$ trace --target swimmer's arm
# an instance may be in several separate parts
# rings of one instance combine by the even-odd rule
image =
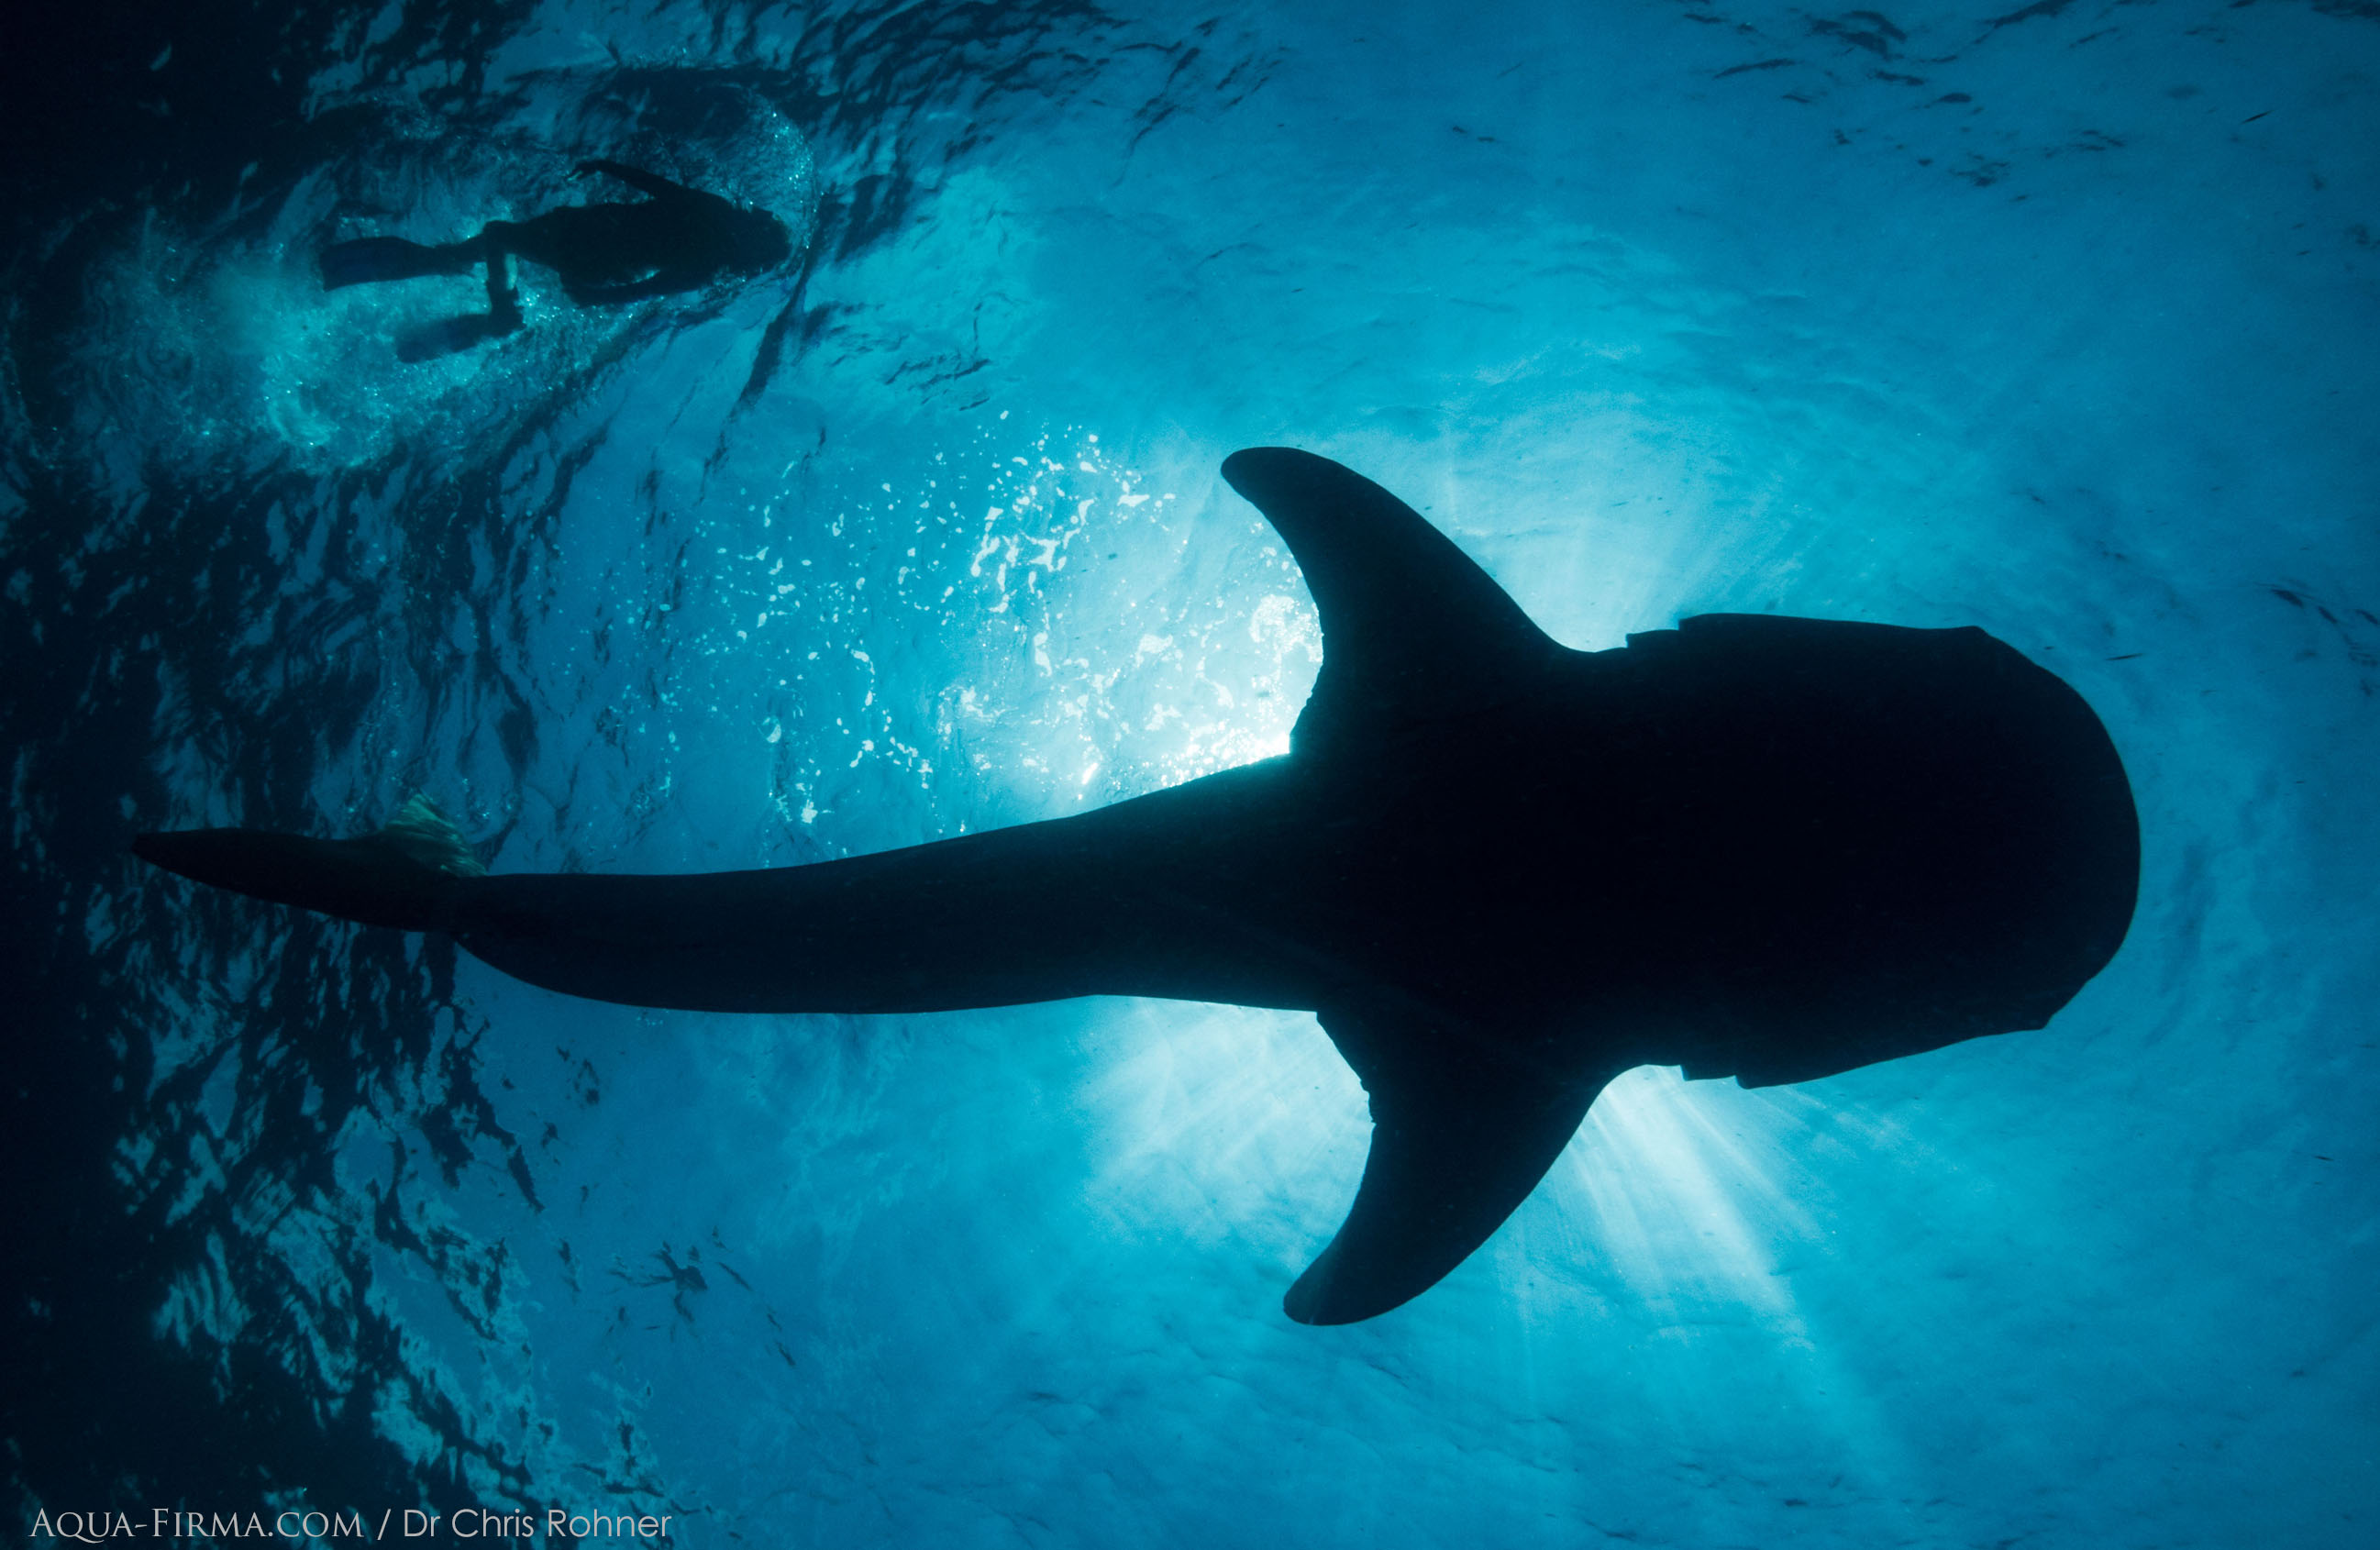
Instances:
[[[698,289],[715,276],[716,271],[709,270],[679,268],[662,270],[643,280],[623,285],[570,288],[569,293],[573,300],[582,303],[605,304],[631,301],[657,296]]]
[[[698,191],[654,174],[605,159],[595,159],[579,162],[574,172],[578,176],[601,172],[655,199],[701,197]]]

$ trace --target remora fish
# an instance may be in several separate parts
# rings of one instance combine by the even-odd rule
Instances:
[[[1288,540],[1320,612],[1327,659],[1285,755],[1078,816],[801,867],[687,876],[483,875],[449,824],[421,802],[373,837],[329,842],[235,829],[141,835],[138,854],[196,880],[374,925],[451,933],[468,952],[540,987],[638,1006],[758,1011],[917,1012],[1114,994],[1313,1011],[1367,1090],[1374,1132],[1362,1183],[1343,1228],[1285,1296],[1291,1318],[1330,1325],[1373,1317],[1432,1286],[1484,1241],[1536,1185],[1613,1075],[1647,1062],[1755,1085],[1808,1080],[1979,1035],[2042,1026],[2118,951],[2135,905],[2138,822],[2123,768],[2099,720],[2068,685],[1975,627],[1935,630],[1770,616],[1706,614],[1593,654],[1557,645],[1474,563],[1388,491],[1333,462],[1289,449],[1233,454],[1222,473]]]

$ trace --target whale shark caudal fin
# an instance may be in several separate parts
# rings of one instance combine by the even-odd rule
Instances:
[[[420,931],[447,929],[450,898],[455,881],[486,875],[450,819],[425,797],[417,793],[381,830],[354,840],[326,841],[265,831],[231,829],[140,834],[133,842],[134,854],[156,866],[202,883],[362,923]]]
[[[1323,667],[1293,735],[1293,748],[1314,747],[1493,703],[1565,654],[1483,569],[1394,494],[1335,462],[1292,448],[1256,448],[1234,453],[1221,466],[1226,481],[1259,510],[1290,547],[1315,599],[1325,644]]]
[[[1354,1202],[1337,1235],[1285,1294],[1284,1312],[1308,1326],[1354,1323],[1387,1312],[1430,1288],[1484,1243],[1531,1192],[1565,1148],[1612,1072],[1572,1073],[1533,1059],[1525,1047],[1442,1023],[1420,1010],[1366,1009],[1322,1011],[1322,1024],[1366,1089],[1373,1124],[1369,1153]]]

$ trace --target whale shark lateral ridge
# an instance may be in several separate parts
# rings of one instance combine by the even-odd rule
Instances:
[[[1222,474],[1280,532],[1304,572],[1323,627],[1325,660],[1285,754],[1084,814],[798,867],[673,876],[478,874],[457,834],[424,802],[381,835],[334,842],[235,829],[140,835],[138,854],[196,880],[370,924],[447,934],[497,969],[553,990],[633,1005],[718,1011],[893,1013],[990,1007],[1102,994],[1311,1011],[1365,1086],[1374,1130],[1363,1177],[1344,1224],[1284,1298],[1297,1322],[1344,1325],[1396,1308],[1461,1265],[1535,1188],[1612,1077],[1646,1062],[1755,1085],[1807,1080],[1983,1035],[2040,1027],[2115,955],[2133,913],[2141,850],[2124,767],[2099,720],[2070,686],[1984,632],[1736,613],[1695,616],[1598,653],[1562,648],[1448,539],[1382,487],[1314,454],[1268,447],[1232,454]]]

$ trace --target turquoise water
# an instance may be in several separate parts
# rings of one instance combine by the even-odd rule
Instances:
[[[211,36],[176,13],[67,39],[57,115],[12,210],[0,520],[12,830],[8,1463],[22,1526],[64,1510],[395,1509],[669,1513],[692,1544],[2365,1545],[2375,1532],[2375,1146],[2380,381],[2380,15],[2345,0],[1811,13],[1777,5],[976,6],[313,6]],[[1281,544],[1215,472],[1227,452],[1269,442],[1323,452],[1405,495],[1574,648],[1729,609],[1987,629],[2070,680],[2110,726],[2141,801],[2142,907],[2124,951],[2048,1028],[1755,1093],[1645,1068],[1616,1084],[1546,1182],[1484,1251],[1416,1302],[1342,1330],[1293,1326],[1278,1299],[1344,1213],[1365,1155],[1364,1094],[1307,1015],[1109,999],[917,1018],[729,1017],[627,1011],[535,992],[433,943],[201,896],[123,853],[133,830],[208,823],[358,832],[427,791],[500,870],[683,870],[795,864],[1075,812],[1280,752],[1320,660],[1313,607]],[[580,196],[569,162],[598,152],[767,205],[803,230],[801,260],[750,285],[594,311],[525,279],[529,327],[465,356],[404,365],[397,335],[474,300],[468,278],[320,293],[318,246],[382,231],[436,242]]]

